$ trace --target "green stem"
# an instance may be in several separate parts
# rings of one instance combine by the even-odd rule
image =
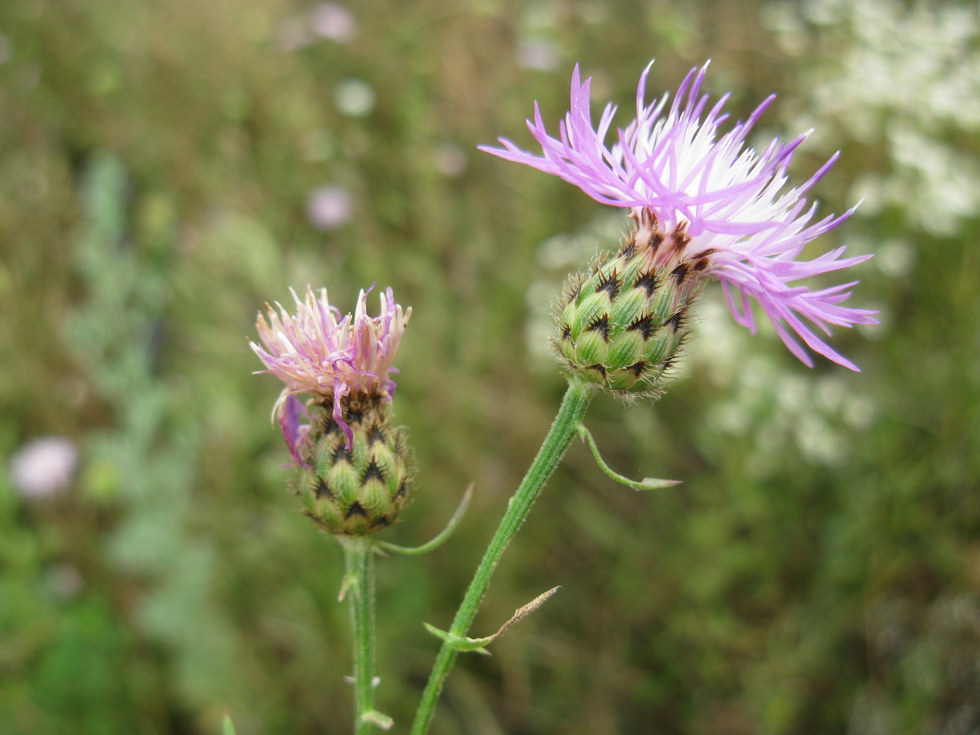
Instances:
[[[374,550],[372,542],[364,537],[339,537],[345,552],[346,576],[344,583],[346,592],[350,596],[354,643],[355,729],[355,735],[364,735],[372,730],[370,716],[374,711],[373,699],[374,694],[375,638]]]
[[[459,652],[450,641],[466,636],[488,587],[493,573],[505,549],[526,518],[534,502],[540,494],[546,482],[564,455],[594,395],[595,386],[571,381],[552,426],[521,484],[509,502],[505,513],[468,588],[438,655],[418,708],[410,735],[425,735],[428,731],[443,685]]]

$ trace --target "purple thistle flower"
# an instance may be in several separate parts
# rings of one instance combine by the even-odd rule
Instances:
[[[844,246],[807,261],[799,258],[805,244],[843,223],[855,209],[810,223],[817,209],[803,197],[840,157],[837,152],[801,186],[786,189],[789,161],[807,133],[786,143],[774,138],[762,153],[744,145],[748,133],[776,96],[767,97],[748,118],[719,135],[719,128],[729,115],[723,113],[728,93],[708,109],[709,96],[699,94],[708,65],[690,70],[667,109],[668,95],[646,104],[646,79],[653,62],[642,73],[636,95],[636,118],[624,129],[618,129],[611,147],[606,142],[617,106],[607,104],[596,126],[592,122],[589,78],[581,83],[578,65],[572,74],[570,108],[558,128],[558,139],[547,133],[537,102],[528,127],[542,149],[541,156],[526,152],[501,137],[502,148],[480,147],[485,152],[544,171],[574,184],[599,203],[630,209],[635,220],[653,227],[651,235],[679,234],[673,240],[683,244],[682,252],[657,251],[657,265],[665,265],[668,259],[697,262],[721,282],[734,319],[754,333],[756,327],[749,298],[757,300],[789,350],[808,366],[814,365],[810,355],[790,330],[810,349],[854,371],[859,368],[830,347],[804,320],[829,336],[831,325],[874,324],[874,311],[842,307],[856,281],[814,291],[797,283],[800,279],[847,268],[867,260],[871,255],[844,258]]]
[[[377,317],[367,316],[366,299],[371,289],[360,291],[354,315],[348,314],[341,318],[339,310],[329,304],[325,288],[318,295],[309,287],[304,301],[292,290],[297,312],[291,315],[280,303],[268,308],[268,318],[260,313],[255,326],[263,346],[250,341],[250,346],[267,368],[257,373],[272,373],[286,384],[273,410],[294,459],[301,465],[299,447],[307,438],[309,426],[300,423],[310,416],[295,394],[308,393],[321,400],[332,403],[332,418],[345,432],[349,449],[353,438],[353,431],[343,419],[342,400],[352,394],[379,394],[390,400],[396,386],[388,374],[396,371],[392,364],[411,313],[396,303],[390,287],[380,294],[381,311]]]

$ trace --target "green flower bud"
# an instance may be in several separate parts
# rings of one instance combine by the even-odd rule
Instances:
[[[597,384],[624,397],[659,394],[667,373],[676,360],[690,332],[689,315],[691,307],[702,291],[702,273],[707,263],[707,252],[692,260],[680,258],[689,239],[683,225],[665,234],[649,210],[641,210],[632,216],[634,228],[615,255],[609,252],[599,254],[585,273],[574,275],[568,280],[557,318],[559,335],[555,342],[562,362],[573,376]]]
[[[392,524],[406,502],[411,483],[409,453],[403,428],[390,425],[390,403],[378,394],[353,394],[343,399],[343,421],[352,433],[349,438],[342,425],[333,419],[333,405],[314,404],[308,407],[311,423],[301,448],[303,464],[294,487],[303,500],[303,512],[330,534],[367,535]]]

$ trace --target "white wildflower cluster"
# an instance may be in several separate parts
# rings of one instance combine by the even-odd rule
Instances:
[[[837,148],[846,137],[869,146],[869,151],[883,144],[890,165],[873,167],[856,181],[850,197],[865,199],[859,215],[867,216],[889,207],[901,208],[915,227],[940,237],[955,234],[962,220],[980,212],[980,37],[980,8],[974,3],[905,3],[898,0],[808,0],[800,5],[780,2],[767,6],[762,20],[776,35],[784,53],[805,57],[809,107],[792,125],[806,127],[819,118],[821,135]]]
[[[706,372],[706,378],[719,389],[720,398],[713,402],[704,417],[700,436],[709,442],[723,440],[727,436],[753,436],[747,468],[756,478],[763,478],[785,463],[786,450],[794,447],[803,459],[817,465],[833,465],[847,457],[848,437],[855,431],[867,430],[879,414],[875,401],[867,394],[856,395],[845,374],[835,371],[817,375],[786,369],[785,362],[778,359],[776,353],[761,351],[749,335],[724,318],[724,304],[705,299],[700,306],[702,317],[695,322],[696,337],[690,343],[690,362]]]

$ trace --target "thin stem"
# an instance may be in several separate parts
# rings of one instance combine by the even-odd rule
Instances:
[[[556,417],[538,453],[517,490],[508,503],[507,509],[468,588],[438,655],[418,708],[410,735],[425,735],[428,731],[443,685],[459,652],[452,644],[452,640],[466,636],[488,587],[493,573],[505,549],[526,518],[532,506],[571,442],[595,392],[595,386],[571,381]]]
[[[370,717],[374,710],[375,619],[374,568],[374,552],[371,541],[364,537],[340,537],[345,554],[346,570],[344,590],[350,596],[354,643],[355,735],[364,735],[370,732],[372,723]]]

